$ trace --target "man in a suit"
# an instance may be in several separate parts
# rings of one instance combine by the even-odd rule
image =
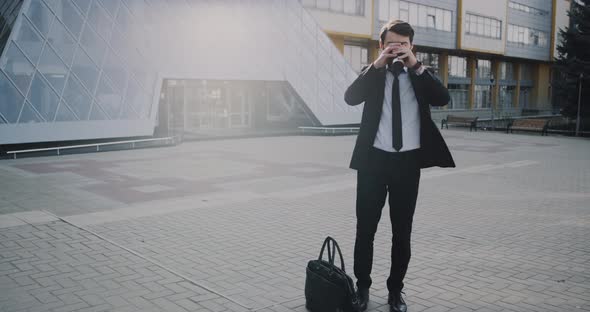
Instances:
[[[402,296],[403,282],[410,259],[410,240],[413,218],[418,192],[421,168],[436,166],[443,167],[456,167],[445,142],[431,118],[430,106],[444,106],[451,100],[448,91],[416,58],[412,51],[414,31],[408,23],[399,20],[390,22],[383,27],[380,34],[381,54],[372,64],[363,69],[359,76],[345,91],[345,101],[350,105],[364,104],[360,129],[356,142],[350,166],[357,171],[357,189],[356,208],[357,224],[354,254],[354,268],[362,311],[366,309],[369,298],[369,289],[372,283],[371,276],[374,238],[388,192],[389,194],[390,219],[392,227],[391,270],[386,284],[389,292],[388,301],[392,312],[404,312],[408,309]]]

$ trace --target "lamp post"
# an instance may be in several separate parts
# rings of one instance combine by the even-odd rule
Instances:
[[[583,73],[580,73],[579,78],[579,85],[578,104],[577,111],[576,130],[576,136],[579,136],[580,121],[581,105],[581,99],[582,87]]]
[[[494,89],[494,85],[495,79],[493,74],[492,74],[490,79],[491,85],[491,93],[490,91],[491,99],[491,114],[492,130],[495,131],[495,127],[494,112],[494,106],[493,96],[495,91]]]

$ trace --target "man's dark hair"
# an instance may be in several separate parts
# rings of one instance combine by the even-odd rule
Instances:
[[[383,26],[380,33],[380,37],[381,43],[384,43],[387,32],[390,31],[402,36],[409,37],[411,43],[413,43],[414,31],[410,24],[401,20],[392,20]]]

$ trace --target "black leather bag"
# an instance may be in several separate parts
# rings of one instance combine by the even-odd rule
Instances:
[[[306,271],[305,292],[306,304],[306,308],[313,312],[355,312],[360,311],[358,297],[355,291],[353,281],[346,273],[343,259],[341,251],[336,241],[332,238],[328,236],[323,243],[318,260],[309,260]],[[336,250],[340,258],[341,266],[340,268],[334,265]],[[324,251],[327,247],[328,254],[328,262],[322,259]]]

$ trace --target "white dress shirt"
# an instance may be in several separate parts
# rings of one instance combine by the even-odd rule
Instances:
[[[403,145],[399,152],[414,150],[420,148],[420,120],[418,103],[409,77],[408,68],[404,67],[405,73],[401,73],[398,78],[399,80],[402,121],[402,140]],[[392,106],[391,102],[392,96],[392,88],[395,77],[390,71],[386,71],[386,79],[384,91],[383,107],[379,126],[373,146],[384,151],[391,152],[397,152],[392,145]]]

